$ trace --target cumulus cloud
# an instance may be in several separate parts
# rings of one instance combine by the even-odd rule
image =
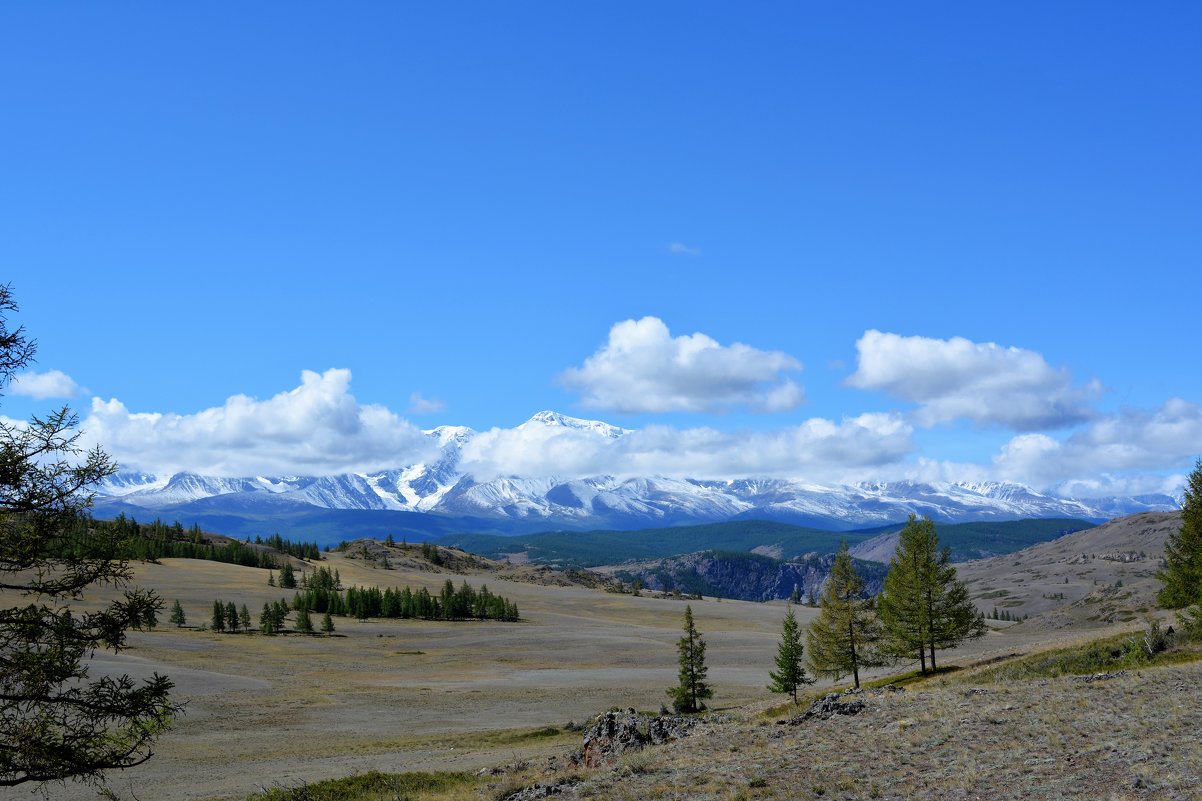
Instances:
[[[431,455],[429,440],[416,428],[381,405],[360,405],[350,393],[351,372],[343,369],[331,369],[321,374],[304,370],[300,386],[263,401],[240,394],[230,397],[223,405],[187,415],[131,412],[119,401],[94,398],[84,428],[87,438],[102,445],[121,465],[161,474],[188,470],[214,476],[281,475],[315,475],[374,470],[419,462]]]
[[[725,479],[767,476],[821,478],[834,481],[862,479],[881,466],[896,463],[913,450],[912,427],[896,414],[866,414],[837,423],[816,417],[799,425],[768,432],[725,432],[706,427],[687,429],[659,426],[630,431],[616,437],[570,427],[527,424],[511,429],[493,429],[474,438],[464,448],[461,466],[479,482],[512,475],[570,478],[604,475],[623,477],[656,475],[705,479]]]
[[[763,351],[737,342],[726,347],[702,333],[673,337],[663,321],[651,316],[620,322],[611,327],[607,343],[579,367],[567,370],[558,377],[565,387],[580,392],[584,406],[626,413],[663,412],[711,412],[743,407],[765,412],[789,411],[804,402],[804,390],[781,373],[802,370],[801,362],[780,351]]]
[[[413,392],[410,396],[409,413],[418,415],[436,413],[445,411],[446,405],[442,400],[435,398],[424,398],[420,392]]]
[[[1068,427],[1085,421],[1094,416],[1088,403],[1099,396],[1103,388],[1096,380],[1083,387],[1074,386],[1068,370],[1051,368],[1040,353],[991,343],[978,343],[959,337],[945,340],[915,336],[902,336],[870,329],[857,341],[858,369],[846,382],[856,388],[886,392],[894,397],[919,404],[913,418],[921,425],[928,426],[963,418],[981,425],[998,425],[1020,431],[1036,431]]]
[[[1171,486],[1175,479],[1148,474],[1165,468],[1188,467],[1202,450],[1202,406],[1174,397],[1155,410],[1128,410],[1097,420],[1061,441],[1040,433],[1023,434],[1008,441],[993,461],[999,477],[1039,486],[1056,486],[1066,494],[1079,494],[1094,488],[1098,495],[1109,494],[1108,488],[1140,486],[1145,491],[1157,491],[1154,486]]]
[[[57,369],[44,372],[28,371],[14,375],[10,387],[11,392],[15,395],[30,397],[35,399],[64,398],[74,397],[87,392],[69,376]]]

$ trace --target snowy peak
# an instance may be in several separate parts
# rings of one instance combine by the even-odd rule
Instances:
[[[479,433],[464,426],[442,426],[425,431],[434,452],[428,460],[371,473],[300,477],[296,476],[213,477],[184,472],[165,477],[127,471],[108,478],[97,487],[97,508],[134,506],[166,514],[175,509],[185,516],[196,503],[212,514],[226,510],[233,515],[252,508],[279,510],[283,504],[310,510],[384,510],[490,520],[504,526],[598,528],[636,528],[739,519],[765,519],[829,529],[848,529],[901,522],[911,514],[946,523],[1048,517],[1104,520],[1136,512],[1176,510],[1181,500],[1164,495],[1075,499],[1043,494],[1020,484],[997,482],[922,483],[914,481],[866,482],[850,485],[820,485],[805,480],[749,477],[726,480],[704,480],[658,476],[584,476],[513,475],[489,481],[477,481],[460,466],[463,451]],[[618,439],[632,432],[607,423],[542,410],[518,427],[552,435],[582,432],[575,437]]]
[[[631,431],[601,421],[585,420],[564,415],[551,411],[542,411],[532,416],[528,421],[519,425],[519,430],[536,425],[566,428],[595,433],[605,437],[614,439],[622,437]]]
[[[473,429],[465,426],[449,426],[445,425],[421,432],[436,440],[439,446],[444,448],[450,445],[461,446],[473,437],[476,433]]]

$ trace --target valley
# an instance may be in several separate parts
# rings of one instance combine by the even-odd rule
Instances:
[[[245,799],[252,792],[372,771],[464,770],[524,762],[534,764],[579,747],[580,734],[567,728],[612,707],[658,710],[675,678],[677,638],[686,601],[644,593],[641,597],[585,586],[545,567],[463,559],[438,568],[398,545],[386,570],[378,558],[364,559],[362,548],[326,554],[320,565],[338,570],[344,585],[426,587],[435,593],[448,578],[505,595],[520,606],[522,621],[435,622],[337,619],[333,636],[234,634],[197,630],[217,598],[257,609],[292,592],[267,585],[268,570],[178,558],[136,565],[136,584],[156,588],[168,605],[178,598],[187,613],[189,628],[177,629],[162,617],[155,631],[132,634],[130,649],[119,655],[97,654],[92,672],[167,673],[176,683],[176,696],[186,703],[185,713],[155,747],[156,755],[145,766],[110,776],[113,788],[131,797],[184,801]],[[958,566],[981,610],[996,604],[1030,617],[1024,623],[991,622],[987,636],[941,656],[941,663],[969,665],[1118,631],[1139,629],[1156,588],[1147,571],[1158,558],[1174,514],[1133,517],[1035,546],[1019,553]],[[706,599],[688,601],[707,643],[714,711],[754,733],[757,712],[780,703],[764,689],[786,604]],[[53,789],[53,797],[70,800],[93,797],[85,787]],[[696,766],[706,759],[685,740],[674,746]],[[651,786],[641,779],[610,788],[634,796]],[[795,608],[803,626],[817,611],[805,606]],[[1122,592],[1103,593],[1093,582],[1120,584]],[[764,758],[787,743],[764,740]],[[6,790],[0,798],[28,798],[28,790]],[[1102,557],[1144,551],[1143,560]],[[956,691],[940,690],[940,704],[951,704]],[[890,713],[920,720],[927,712]],[[313,566],[294,559],[298,573]],[[806,749],[834,748],[814,741]]]

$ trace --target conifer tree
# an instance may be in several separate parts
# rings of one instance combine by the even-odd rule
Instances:
[[[321,630],[328,635],[335,631],[335,626],[331,615],[328,611],[324,613],[321,625]]]
[[[1178,609],[1202,603],[1202,458],[1199,458],[1187,480],[1181,512],[1182,521],[1179,530],[1170,534],[1165,544],[1165,567],[1156,576],[1164,583],[1158,595],[1158,602],[1163,608]]]
[[[118,652],[125,648],[128,630],[146,629],[163,603],[153,592],[128,587],[133,575],[128,562],[120,557],[123,537],[117,527],[96,525],[87,515],[95,485],[117,469],[101,448],[81,449],[76,415],[64,407],[22,424],[0,415],[0,787],[73,781],[102,785],[107,770],[132,768],[150,759],[153,740],[169,725],[180,706],[170,703],[171,680],[156,673],[141,682],[123,674],[88,675],[94,653],[101,648]],[[33,361],[37,343],[27,338],[23,327],[8,328],[8,314],[19,310],[8,285],[0,285],[0,390]],[[117,588],[113,601],[83,609],[77,603],[90,588],[105,585]],[[42,788],[42,796],[56,795]]]
[[[853,676],[856,688],[860,687],[859,668],[880,665],[882,661],[876,651],[881,635],[881,629],[870,599],[863,598],[864,584],[856,570],[845,541],[840,547],[829,575],[818,600],[820,613],[807,629],[807,659],[817,675],[831,677],[837,680],[849,674]]]
[[[230,632],[237,633],[239,625],[239,619],[237,607],[233,601],[226,603],[225,612],[225,619],[227,627]]]
[[[308,608],[304,606],[297,608],[296,623],[297,630],[303,633],[313,633],[313,627]]]
[[[271,603],[265,602],[259,617],[259,623],[260,631],[266,635],[274,635],[276,632],[274,620],[274,611]]]
[[[787,611],[782,626],[782,635],[775,661],[777,670],[769,672],[771,682],[767,689],[777,693],[791,694],[795,704],[799,703],[797,691],[801,685],[814,683],[814,679],[807,676],[803,663],[804,650],[801,640],[800,629],[793,610],[790,606]]]
[[[168,621],[178,626],[179,628],[186,624],[186,617],[185,612],[179,600],[177,598],[174,602],[170,616]]]
[[[296,583],[295,574],[290,562],[285,561],[280,568],[279,572],[278,587],[285,589],[296,589]]]
[[[213,606],[211,618],[211,626],[214,631],[221,632],[225,630],[225,606],[221,601],[215,600]]]
[[[252,621],[251,614],[246,604],[243,602],[239,614],[239,619],[243,630],[249,632],[251,628]]]
[[[928,655],[931,671],[936,669],[936,650],[955,647],[965,640],[983,636],[986,629],[983,617],[969,598],[967,587],[957,579],[955,567],[951,563],[949,548],[940,549],[934,523],[928,517],[921,520],[912,515],[900,534],[898,548],[892,560],[877,607],[886,635],[885,652],[900,658],[918,655],[922,673],[926,674]]]
[[[691,606],[686,606],[684,621],[684,634],[678,641],[678,656],[679,660],[678,685],[667,690],[667,694],[672,697],[674,711],[688,713],[705,709],[704,700],[712,698],[713,692],[705,681],[708,670],[705,664],[705,654],[706,644],[695,627]]]

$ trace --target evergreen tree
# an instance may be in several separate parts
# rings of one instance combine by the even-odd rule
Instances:
[[[876,649],[881,637],[881,628],[873,607],[872,600],[863,598],[864,582],[856,571],[845,541],[840,547],[829,575],[818,600],[820,611],[818,617],[808,627],[806,648],[810,665],[817,675],[831,677],[837,680],[849,674],[853,676],[856,688],[860,687],[859,668],[882,664]]]
[[[276,633],[274,612],[271,604],[265,601],[259,619],[259,623],[260,631],[266,635],[273,635]]]
[[[297,610],[296,621],[296,626],[297,630],[303,633],[313,633],[313,627],[310,616],[309,611],[307,607],[302,606]]]
[[[1170,534],[1165,544],[1165,567],[1156,576],[1164,583],[1158,595],[1158,602],[1163,608],[1177,609],[1202,603],[1202,457],[1196,461],[1194,468],[1188,477],[1181,513],[1182,522],[1178,530]]]
[[[186,624],[186,616],[183,608],[179,600],[177,598],[174,602],[170,615],[169,622],[181,627]]]
[[[0,786],[79,780],[101,785],[106,771],[137,766],[151,756],[150,746],[179,709],[168,701],[173,682],[159,674],[139,683],[127,675],[88,676],[91,657],[99,649],[124,650],[128,630],[144,628],[163,603],[153,592],[127,588],[133,573],[122,555],[122,536],[115,528],[95,526],[86,513],[93,497],[90,489],[117,469],[102,449],[81,450],[76,415],[67,407],[22,424],[0,416]],[[33,361],[37,344],[26,337],[23,327],[8,329],[8,315],[19,310],[8,285],[0,285],[0,389]],[[89,588],[108,584],[120,589],[115,601],[86,611],[73,606]],[[85,537],[90,540],[86,549],[77,546]]]
[[[292,589],[296,588],[296,582],[294,570],[290,562],[285,561],[280,568],[279,573],[278,586],[283,589]]]
[[[252,621],[251,614],[245,603],[241,607],[239,614],[239,619],[243,630],[249,632],[251,628]]]
[[[237,633],[239,625],[239,619],[237,607],[233,601],[226,603],[225,612],[225,619],[227,627],[230,632]]]
[[[913,514],[900,534],[898,546],[891,563],[877,607],[886,635],[883,651],[899,659],[918,655],[922,673],[927,673],[927,656],[932,671],[936,669],[935,650],[955,647],[964,640],[982,636],[986,631],[983,617],[972,603],[965,585],[956,578],[956,571],[950,560],[950,548],[940,549],[934,523],[928,517],[919,520]]]
[[[333,633],[335,630],[335,626],[331,614],[327,610],[322,617],[321,630],[328,635]]]
[[[269,571],[268,582],[268,586],[272,587],[276,587],[276,584],[273,572]]]
[[[800,589],[797,584],[795,584],[789,599],[790,603],[794,605],[801,605],[801,594]]]
[[[712,697],[713,691],[705,681],[708,669],[705,664],[705,643],[695,626],[691,606],[686,606],[684,621],[684,634],[678,641],[678,656],[679,660],[678,685],[667,690],[667,694],[672,697],[674,710],[678,712],[696,712],[705,709],[704,700]]]
[[[273,603],[271,607],[272,617],[272,625],[274,633],[279,633],[283,631],[285,625],[288,608],[287,602],[282,599]]]
[[[802,684],[810,684],[815,681],[808,677],[803,666],[803,649],[800,630],[792,607],[787,610],[782,626],[782,635],[775,661],[777,670],[769,673],[771,681],[767,688],[773,692],[791,694],[795,704],[799,703],[797,692]]]
[[[158,608],[154,605],[149,605],[142,610],[142,627],[147,630],[152,630],[157,626],[158,618]]]
[[[211,626],[214,631],[222,632],[225,628],[225,606],[221,601],[215,600],[213,604],[211,619]]]

